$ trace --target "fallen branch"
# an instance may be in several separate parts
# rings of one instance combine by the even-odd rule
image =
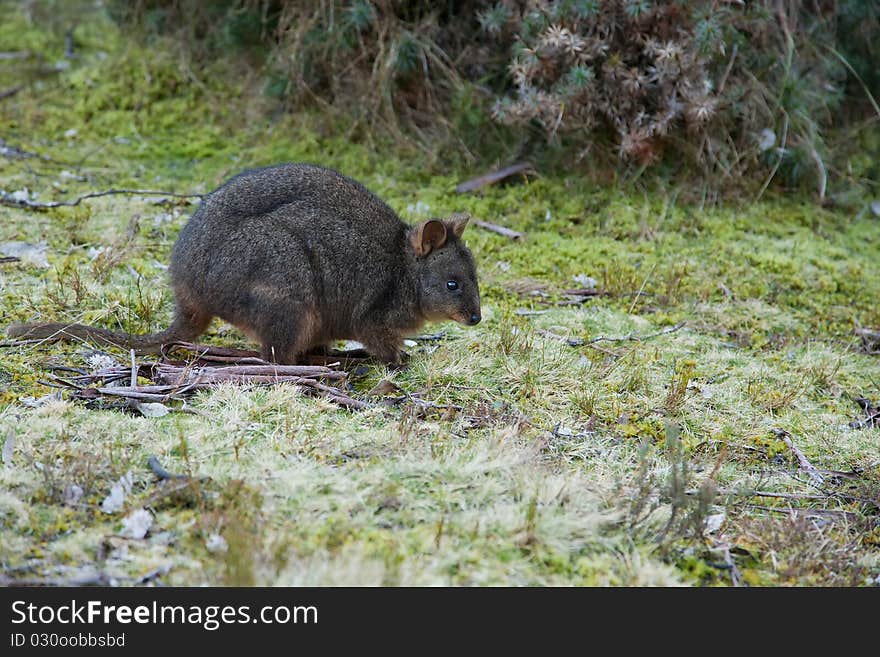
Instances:
[[[205,390],[222,383],[228,383],[240,385],[289,383],[299,386],[308,392],[326,397],[337,404],[349,408],[362,409],[368,406],[365,402],[352,398],[340,389],[321,383],[320,380],[343,381],[348,377],[346,372],[323,366],[290,366],[269,364],[255,365],[211,366],[177,365],[170,363],[147,363],[131,368],[120,366],[106,368],[93,373],[63,379],[53,375],[53,380],[68,388],[77,389],[73,396],[80,399],[95,399],[105,396],[141,401],[165,403],[174,400],[181,400],[199,390]],[[136,385],[138,376],[146,376],[154,382],[150,385]],[[118,381],[134,382],[134,385],[107,385]],[[96,385],[100,380],[104,385]]]
[[[775,428],[771,431],[786,444],[795,456],[799,463],[799,467],[806,472],[815,483],[820,485],[824,483],[824,478],[800,450],[793,442],[791,434],[785,429]]]
[[[475,219],[471,221],[477,226],[486,230],[509,238],[515,241],[520,240],[524,237],[524,234],[502,226],[488,222]]]
[[[203,198],[205,194],[198,194],[192,193],[186,194],[163,191],[127,189],[113,189],[105,191],[89,193],[78,197],[71,201],[54,201],[46,203],[41,203],[25,199],[15,199],[9,194],[5,192],[0,193],[0,204],[15,207],[39,211],[59,207],[70,207],[77,206],[84,200],[112,195],[140,195],[167,196],[181,198]]]
[[[179,366],[161,363],[158,366],[158,379],[169,384],[216,382],[246,377],[295,378],[310,377],[339,380],[348,377],[345,372],[322,366],[302,365],[276,365],[272,364],[256,365],[236,365],[220,367],[195,367]]]
[[[213,346],[209,345],[184,342],[175,342],[163,346],[162,353],[163,357],[170,360],[177,350],[187,353],[187,361],[194,357],[196,364],[209,363],[230,363],[254,365],[272,365],[267,361],[263,360],[258,351]],[[343,351],[330,349],[325,352],[304,354],[300,360],[315,366],[331,367],[340,364],[332,361],[341,361],[345,365],[359,362],[367,359],[369,354],[362,349]]]
[[[465,193],[475,191],[483,187],[494,184],[519,173],[528,172],[533,172],[533,168],[530,162],[519,162],[509,166],[477,177],[462,183],[456,187],[456,192],[461,193]]]

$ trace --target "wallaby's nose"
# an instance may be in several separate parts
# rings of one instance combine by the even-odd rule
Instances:
[[[481,315],[478,313],[471,313],[470,316],[470,325],[474,325],[478,324],[481,320]]]

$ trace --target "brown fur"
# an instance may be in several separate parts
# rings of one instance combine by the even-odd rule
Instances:
[[[262,357],[281,363],[292,363],[307,350],[337,339],[358,339],[376,357],[390,363],[399,363],[403,337],[429,320],[452,319],[470,325],[480,322],[480,303],[475,264],[461,237],[469,217],[456,214],[446,220],[431,219],[411,228],[382,201],[357,182],[329,169],[305,164],[288,164],[243,172],[207,196],[182,231],[172,251],[170,272],[176,307],[173,325],[158,334],[136,336],[83,325],[47,324],[14,325],[7,330],[13,338],[84,339],[155,354],[165,342],[196,340],[216,315],[262,343]],[[446,285],[452,279],[459,285],[455,290]]]

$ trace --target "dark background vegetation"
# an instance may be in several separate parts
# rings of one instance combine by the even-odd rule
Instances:
[[[392,0],[137,0],[111,0],[106,8],[132,39],[175,49],[194,81],[219,60],[253,77],[252,91],[272,114],[316,105],[333,117],[350,120],[353,140],[389,136],[453,165],[489,165],[527,158],[543,168],[578,168],[607,179],[696,177],[728,196],[761,194],[770,185],[801,189],[824,203],[852,205],[875,196],[880,175],[880,106],[880,4],[861,0],[690,0],[529,0],[417,2]],[[94,2],[31,3],[30,10],[65,31],[95,8]]]

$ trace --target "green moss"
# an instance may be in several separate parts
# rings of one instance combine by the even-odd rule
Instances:
[[[663,540],[682,552],[656,550],[673,502],[690,514],[708,513],[670,493],[666,426],[678,425],[688,489],[698,489],[710,473],[728,491],[767,486],[803,493],[789,449],[770,429],[786,428],[818,467],[845,471],[880,458],[872,432],[844,428],[857,411],[851,396],[880,397],[878,360],[850,350],[852,326],[880,326],[879,223],[869,217],[825,210],[796,199],[771,198],[756,205],[697,207],[677,203],[677,191],[637,194],[572,176],[543,176],[458,196],[454,185],[473,174],[386,142],[358,143],[346,125],[305,113],[267,118],[263,99],[219,63],[191,71],[167,43],[144,51],[101,22],[76,28],[80,57],[66,70],[0,104],[0,130],[7,142],[58,160],[1,160],[4,190],[37,190],[41,201],[117,187],[206,192],[243,168],[285,161],[318,161],[363,181],[410,221],[460,210],[527,233],[517,242],[474,227],[465,235],[478,260],[485,319],[475,330],[444,324],[445,340],[414,348],[411,366],[401,373],[375,368],[354,386],[360,394],[388,376],[404,389],[451,411],[404,405],[351,414],[298,394],[292,386],[217,389],[192,398],[185,413],[152,419],[61,401],[27,408],[18,399],[48,395],[46,365],[88,366],[89,346],[59,344],[0,348],[0,437],[15,435],[14,468],[0,468],[0,564],[50,573],[54,566],[91,564],[125,513],[145,505],[156,513],[154,535],[131,545],[119,575],[133,578],[160,563],[171,563],[170,583],[566,584],[729,583],[729,578],[692,524]],[[154,331],[170,321],[171,301],[163,265],[192,205],[154,205],[154,198],[110,196],[39,214],[0,206],[0,239],[48,243],[48,270],[21,263],[0,263],[0,324],[35,320],[79,321],[134,331]],[[785,519],[718,496],[727,514],[724,536],[747,584],[840,583],[838,576],[795,548],[805,535],[783,531]],[[0,49],[12,39],[60,57],[57,40],[4,5],[0,12]],[[875,535],[835,521],[826,531],[848,549],[843,565],[858,562],[876,576]],[[154,482],[144,463],[154,453],[168,469],[211,478],[173,491]],[[97,509],[113,482],[130,469],[137,482],[124,510],[110,518]],[[557,305],[583,276],[593,277],[604,294],[579,305]],[[238,332],[215,323],[204,339],[231,347],[250,344]],[[61,493],[69,482],[85,488],[81,509],[64,507]],[[792,560],[784,574],[764,547],[772,542]],[[224,536],[226,551],[206,547],[213,535]],[[572,347],[552,336],[596,342]],[[657,335],[684,320],[683,329]],[[848,507],[865,519],[872,511]],[[520,316],[525,307],[545,314]]]

